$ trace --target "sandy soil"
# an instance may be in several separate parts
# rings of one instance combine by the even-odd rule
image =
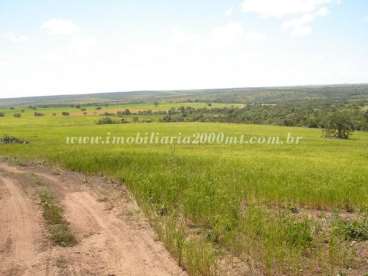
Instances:
[[[96,177],[86,177],[82,175],[58,170],[52,170],[38,166],[15,167],[0,161],[0,275],[10,276],[29,275],[125,275],[129,276],[158,275],[186,275],[169,254],[161,243],[157,241],[154,233],[135,203],[124,188],[105,179]],[[34,182],[40,183],[49,187],[57,197],[65,211],[65,217],[78,241],[77,246],[66,248],[56,247],[49,241],[39,205],[36,198],[32,193]]]

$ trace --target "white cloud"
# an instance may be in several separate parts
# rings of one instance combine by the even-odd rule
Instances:
[[[245,34],[245,39],[248,41],[265,41],[267,38],[267,36],[263,33],[255,31],[247,31]]]
[[[243,37],[245,32],[241,24],[239,23],[231,22],[233,23],[228,23],[224,25],[216,27],[211,31],[210,35],[211,39],[219,43],[230,43],[230,44],[235,42]]]
[[[228,17],[232,16],[234,9],[232,6],[231,9],[230,7],[227,11],[226,9],[225,16]]]
[[[283,29],[290,32],[293,36],[304,36],[308,35],[313,32],[312,31],[312,24],[315,18],[315,16],[310,14],[305,14],[307,15],[304,15],[299,18],[295,18],[285,21],[282,25]]]
[[[283,29],[288,31],[293,35],[300,36],[309,35],[312,31],[312,26],[317,17],[322,17],[328,15],[331,4],[341,4],[341,0],[245,0],[242,4],[242,9],[244,12],[253,13],[262,18],[272,18],[281,20]]]
[[[240,23],[236,22],[231,22],[220,26],[213,28],[209,35],[209,39],[214,42],[227,45],[229,44],[240,43],[245,40],[249,42],[250,41],[262,41],[266,39],[266,35],[262,33],[256,31],[246,30]]]
[[[1,38],[8,41],[12,43],[22,43],[28,40],[28,37],[24,35],[20,34],[16,34],[12,32],[8,32],[1,35],[0,34],[0,38]]]
[[[243,11],[248,12],[254,13],[262,17],[271,17],[282,18],[288,16],[297,16],[307,14],[314,13],[322,8],[326,8],[330,3],[331,5],[332,0],[245,0],[242,4]]]
[[[68,19],[50,19],[42,24],[41,29],[47,32],[48,34],[53,35],[70,35],[79,32],[80,28],[70,20]]]
[[[253,30],[244,29],[243,25],[238,22],[228,22],[228,23],[214,27],[206,32],[196,33],[189,32],[185,32],[175,29],[172,30],[172,41],[177,45],[184,45],[188,48],[189,45],[197,46],[197,48],[200,44],[202,48],[213,49],[230,49],[236,47],[240,47],[245,44],[254,43],[266,40],[267,36],[263,33]]]

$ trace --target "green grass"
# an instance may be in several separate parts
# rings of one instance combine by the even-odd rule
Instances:
[[[43,214],[48,230],[50,234],[50,238],[55,244],[64,247],[74,246],[77,242],[69,227],[68,223],[66,221],[63,216],[63,209],[57,203],[55,199],[50,192],[45,187],[42,192],[41,191],[39,195],[40,199],[40,204],[42,208]]]
[[[342,266],[346,267],[349,258],[335,257],[349,249],[341,235],[330,235],[331,230],[321,230],[322,226],[318,220],[297,217],[289,211],[290,207],[322,209],[339,212],[345,211],[364,212],[368,206],[368,133],[356,132],[350,140],[323,139],[320,130],[269,126],[204,123],[165,123],[110,125],[96,125],[94,117],[73,115],[67,118],[46,116],[37,118],[32,116],[20,118],[6,117],[0,119],[0,136],[7,134],[32,142],[26,145],[0,145],[0,155],[15,156],[30,159],[42,159],[81,172],[118,177],[127,185],[149,217],[163,241],[184,267],[193,275],[211,275],[216,267],[216,259],[227,253],[242,257],[249,255],[262,264],[262,270],[270,275],[284,274],[295,275],[302,274],[300,269],[320,267],[327,274]],[[143,145],[65,145],[65,136],[105,136],[108,132],[115,136],[126,136],[153,131],[165,135],[222,132],[228,135],[265,136],[280,136],[284,138],[289,134],[303,137],[302,143],[298,145]]]
[[[93,105],[83,106],[83,105],[79,108],[68,106],[62,107],[64,106],[48,107],[46,108],[38,107],[37,110],[32,109],[26,106],[18,106],[13,109],[7,108],[0,108],[0,112],[4,113],[5,117],[13,117],[14,114],[19,113],[24,117],[28,118],[33,117],[35,112],[43,113],[46,116],[52,116],[54,112],[60,117],[62,112],[68,112],[72,115],[77,116],[83,116],[83,112],[85,112],[80,109],[86,109],[87,114],[90,116],[106,112],[113,112],[122,111],[128,109],[132,112],[146,111],[150,110],[154,112],[163,111],[167,111],[172,108],[186,107],[190,107],[198,109],[201,108],[213,108],[236,107],[240,107],[244,106],[243,104],[231,103],[211,103],[211,106],[204,102],[189,103],[187,102],[180,103],[178,102],[174,103],[159,103],[158,105],[147,103],[132,104],[132,103],[121,104],[101,105]],[[102,108],[97,110],[97,107]]]
[[[140,104],[128,104],[104,105],[100,106],[94,105],[80,107],[86,109],[87,115],[84,115],[81,109],[69,106],[62,107],[38,108],[34,110],[28,107],[22,106],[13,109],[7,108],[0,108],[0,113],[4,113],[4,117],[0,117],[2,124],[10,124],[22,128],[26,128],[38,126],[41,127],[50,125],[65,126],[83,126],[96,124],[101,117],[105,112],[110,113],[114,113],[128,109],[132,112],[135,112],[151,110],[154,112],[159,112],[167,111],[171,108],[187,107],[200,108],[212,108],[235,107],[242,107],[243,104],[212,103],[209,107],[207,103],[161,103],[158,105],[144,103]],[[140,115],[129,115],[123,116],[125,120],[132,122],[134,117],[138,117],[140,119],[147,119],[158,122],[162,115],[153,114],[144,116]],[[44,114],[43,116],[35,118],[34,113],[36,112]],[[63,116],[61,112],[68,112],[71,116]],[[20,118],[14,118],[14,114],[18,114],[22,114]],[[98,106],[102,109],[97,110]]]
[[[365,218],[357,220],[350,221],[346,221],[339,219],[336,220],[335,227],[334,229],[335,233],[341,235],[344,239],[352,241],[367,241],[368,239],[368,219],[366,216]]]

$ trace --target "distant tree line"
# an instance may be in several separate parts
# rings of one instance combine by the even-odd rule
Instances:
[[[326,129],[326,136],[335,136],[331,134],[337,129],[340,129],[339,138],[342,138],[355,130],[368,130],[368,111],[364,109],[362,105],[347,104],[337,105],[324,104],[320,105],[308,105],[304,104],[294,105],[275,105],[253,104],[240,108],[209,108],[196,109],[189,107],[171,108],[160,120],[164,122],[219,122],[236,123],[265,124],[297,127],[320,128]],[[342,131],[341,124],[345,130]]]

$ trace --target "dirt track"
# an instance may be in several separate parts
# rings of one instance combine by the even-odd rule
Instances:
[[[0,275],[12,276],[25,275],[132,275],[186,275],[179,267],[160,242],[156,241],[154,233],[134,202],[123,188],[114,185],[101,178],[87,178],[79,174],[61,171],[52,172],[48,169],[35,166],[17,168],[0,162]],[[65,211],[65,217],[78,241],[76,246],[68,248],[63,248],[55,246],[49,241],[39,205],[33,193],[33,187],[40,183],[50,188],[57,197]]]

